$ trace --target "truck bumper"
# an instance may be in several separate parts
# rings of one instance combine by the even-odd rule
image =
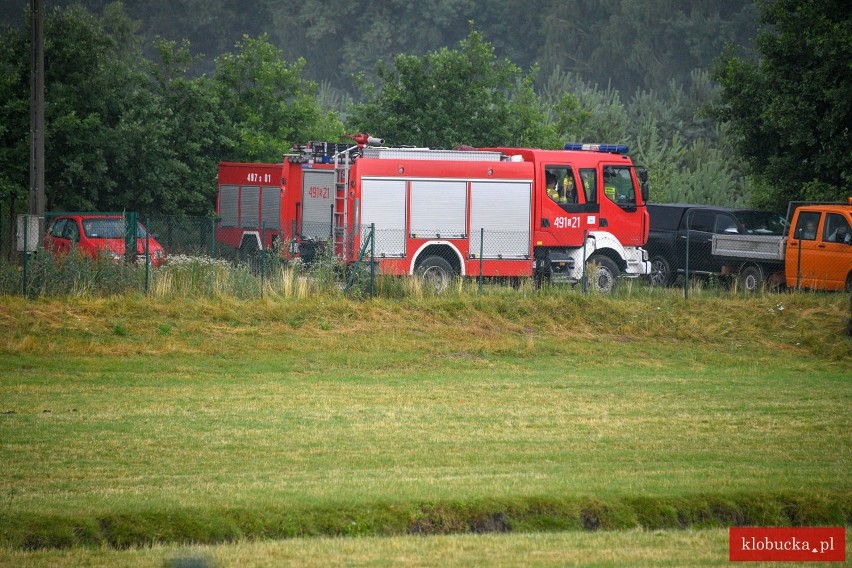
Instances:
[[[624,247],[626,266],[624,276],[631,277],[636,277],[650,274],[651,270],[651,266],[648,257],[648,253],[645,249],[637,247]]]

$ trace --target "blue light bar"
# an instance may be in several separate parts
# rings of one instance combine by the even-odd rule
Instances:
[[[628,146],[624,145],[606,144],[591,144],[569,143],[564,146],[564,150],[583,151],[590,151],[623,154],[628,154]]]

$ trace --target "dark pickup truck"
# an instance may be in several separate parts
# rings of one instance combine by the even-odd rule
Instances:
[[[763,284],[763,276],[783,270],[783,258],[771,258],[742,263],[732,269],[730,260],[712,254],[713,235],[760,235],[768,238],[777,237],[779,246],[783,246],[782,240],[786,230],[786,223],[782,216],[767,211],[702,205],[678,204],[649,204],[650,224],[649,238],[646,246],[651,264],[650,282],[659,285],[670,285],[686,268],[688,251],[689,274],[706,275],[726,275],[731,274],[740,276],[748,289],[750,284],[756,288]]]

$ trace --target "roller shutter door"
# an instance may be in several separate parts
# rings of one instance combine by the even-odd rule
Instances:
[[[234,228],[238,227],[238,203],[239,187],[234,185],[220,185],[219,202],[219,208],[220,222],[219,226],[225,228]]]
[[[411,182],[411,223],[410,232],[414,238],[465,238],[466,231],[467,183],[463,181],[421,180]]]
[[[247,228],[255,229],[259,227],[259,187],[242,187],[240,194],[240,227]]]
[[[302,225],[301,232],[303,237],[318,240],[326,240],[330,237],[331,231],[332,208],[334,203],[334,171],[309,171],[305,170],[303,176],[302,215]]]
[[[403,180],[377,180],[363,179],[361,192],[362,200],[361,204],[362,236],[366,236],[369,232],[371,223],[375,223],[375,252],[377,256],[394,257],[405,257],[406,186],[407,182]]]
[[[262,217],[263,227],[267,229],[280,229],[280,189],[277,187],[267,186],[262,188]]]
[[[522,259],[531,258],[531,182],[505,182],[472,182],[471,187],[471,219],[470,252],[478,255],[480,250],[481,230],[485,233],[482,251],[484,258]]]

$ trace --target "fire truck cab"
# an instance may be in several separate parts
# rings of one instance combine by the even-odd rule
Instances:
[[[624,146],[569,145],[563,150],[496,148],[437,150],[422,148],[371,146],[364,137],[355,146],[315,142],[293,148],[280,167],[280,193],[251,185],[244,204],[245,186],[230,185],[231,200],[223,201],[222,182],[235,165],[220,165],[220,216],[225,201],[237,215],[228,222],[243,232],[238,239],[232,234],[229,242],[244,242],[249,233],[260,248],[268,246],[278,237],[288,244],[287,250],[309,262],[322,249],[346,263],[354,263],[371,233],[373,253],[383,274],[419,274],[442,282],[454,276],[529,277],[572,284],[580,281],[587,265],[595,267],[592,286],[609,292],[619,276],[636,277],[650,271],[643,246],[648,235],[646,170],[633,165]]]

